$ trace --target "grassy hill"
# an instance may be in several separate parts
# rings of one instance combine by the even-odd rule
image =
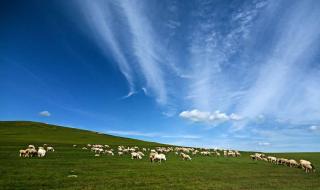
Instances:
[[[131,160],[128,155],[122,157],[116,156],[108,156],[94,157],[93,152],[81,150],[82,146],[88,143],[108,144],[115,148],[119,145],[146,147],[161,146],[160,144],[96,133],[95,132],[33,122],[0,122],[0,189],[236,189],[291,189],[320,189],[320,172],[305,174],[301,169],[271,164],[261,161],[255,162],[249,159],[248,153],[243,152],[241,158],[233,158],[194,156],[192,161],[183,161],[172,153],[167,155],[167,162],[162,164],[150,163],[146,157],[141,160]],[[30,144],[40,145],[44,143],[52,145],[57,149],[54,153],[49,152],[45,158],[19,158],[18,151]],[[311,161],[315,164],[316,168],[320,168],[320,153],[284,153],[272,155],[296,159],[306,159]],[[76,174],[78,178],[67,178],[71,174]],[[78,148],[73,148],[72,144],[77,144]]]

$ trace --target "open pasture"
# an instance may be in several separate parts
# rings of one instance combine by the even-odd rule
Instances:
[[[0,189],[237,189],[300,189],[320,189],[320,176],[319,171],[307,174],[299,168],[292,168],[261,161],[251,161],[249,152],[241,152],[241,157],[222,157],[195,155],[191,155],[192,161],[184,161],[173,152],[166,154],[168,161],[161,163],[151,163],[147,155],[140,160],[132,160],[129,154],[122,156],[110,156],[103,154],[97,158],[91,150],[81,150],[88,143],[107,144],[116,151],[118,145],[151,148],[159,146],[170,146],[101,134],[93,132],[38,123],[28,122],[0,122]],[[20,158],[18,151],[30,144],[40,146],[45,143],[51,145],[55,148],[55,152],[48,152],[45,158]],[[270,155],[289,158],[298,160],[303,159],[310,160],[317,169],[320,167],[320,153],[279,153]],[[78,177],[67,177],[74,174]],[[78,145],[75,149],[74,144]]]

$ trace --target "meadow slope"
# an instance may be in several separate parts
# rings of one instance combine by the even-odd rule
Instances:
[[[255,162],[249,159],[249,153],[243,152],[241,158],[233,158],[194,156],[192,161],[183,161],[172,153],[168,154],[166,164],[150,163],[146,156],[141,160],[131,160],[129,156],[108,156],[94,157],[94,153],[80,149],[87,143],[109,144],[113,147],[120,145],[146,147],[163,146],[156,143],[95,133],[95,132],[33,122],[0,122],[0,189],[236,189],[286,189],[290,190],[313,189],[320,189],[320,172],[306,174],[300,169],[270,164],[261,161]],[[20,158],[18,154],[19,149],[25,148],[28,144],[41,145],[45,143],[55,146],[56,151],[48,154],[46,158]],[[318,170],[320,166],[320,153],[279,153],[273,155],[296,159],[306,159],[312,161]],[[67,178],[71,174],[76,174],[78,178]],[[73,148],[72,144],[77,144],[79,148]]]

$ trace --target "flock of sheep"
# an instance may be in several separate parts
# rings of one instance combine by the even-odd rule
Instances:
[[[260,160],[268,162],[279,165],[283,165],[291,167],[301,168],[307,173],[311,172],[311,171],[315,172],[315,168],[313,164],[309,161],[305,160],[299,160],[299,162],[293,159],[279,158],[277,158],[273,156],[267,156],[264,154],[260,153],[256,153],[249,156],[253,160]]]
[[[223,155],[226,157],[237,157],[242,155],[238,151],[232,150],[205,149],[201,149],[182,147],[156,147],[152,149],[148,148],[140,148],[137,146],[129,147],[121,146],[117,146],[117,155],[120,156],[127,155],[131,155],[131,159],[142,159],[145,155],[145,154],[149,153],[149,160],[152,162],[158,162],[167,161],[166,154],[174,151],[177,156],[181,156],[182,160],[187,160],[191,161],[192,159],[190,155],[194,156],[198,154],[204,156],[219,156],[222,154],[218,151],[223,151]],[[108,145],[95,144],[91,145],[92,144],[88,144],[81,149],[83,150],[90,150],[95,153],[93,156],[98,157],[103,154],[114,156],[115,155],[114,150]],[[73,145],[74,149],[78,145]]]
[[[148,148],[140,148],[137,146],[129,147],[121,146],[117,146],[117,156],[130,155],[132,159],[142,159],[149,152],[149,160],[152,162],[158,162],[160,163],[167,160],[166,155],[168,153],[173,152],[183,160],[191,161],[192,159],[190,155],[213,156],[220,157],[223,151],[223,157],[237,157],[241,156],[240,152],[235,150],[229,150],[211,149],[201,148],[175,147],[156,147],[152,149]],[[249,156],[253,160],[260,160],[268,162],[279,165],[285,165],[291,167],[301,168],[307,173],[311,172],[315,172],[315,168],[313,164],[309,161],[305,160],[299,160],[299,162],[293,159],[277,158],[273,156],[267,156],[262,153],[256,153]],[[47,152],[53,152],[55,151],[53,147],[46,144],[37,148],[33,145],[28,145],[27,149],[22,149],[18,152],[20,157],[45,157]],[[109,145],[93,144],[94,145],[88,144],[82,147],[82,150],[90,150],[95,153],[94,156],[98,157],[103,154],[114,156],[114,150]],[[77,148],[77,145],[73,145],[74,148]]]
[[[19,156],[22,157],[45,157],[46,153],[50,151],[53,152],[55,151],[53,147],[51,146],[47,146],[47,144],[44,144],[42,148],[42,146],[39,146],[37,150],[34,145],[27,145],[29,146],[25,149],[23,149],[19,150]]]

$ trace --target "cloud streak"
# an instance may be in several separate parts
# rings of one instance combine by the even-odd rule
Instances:
[[[168,135],[161,133],[150,133],[135,131],[129,131],[113,130],[109,130],[105,133],[116,135],[125,136],[136,136],[140,137],[157,138],[166,138],[173,139],[171,138],[178,139],[198,139],[202,137],[195,135],[187,135],[189,134],[183,135]]]
[[[226,114],[219,111],[211,112],[203,112],[196,109],[189,111],[184,111],[179,114],[180,117],[186,119],[190,120],[194,122],[212,123],[219,122],[234,121],[238,121],[243,119],[242,117],[238,115],[233,113],[229,115]]]

